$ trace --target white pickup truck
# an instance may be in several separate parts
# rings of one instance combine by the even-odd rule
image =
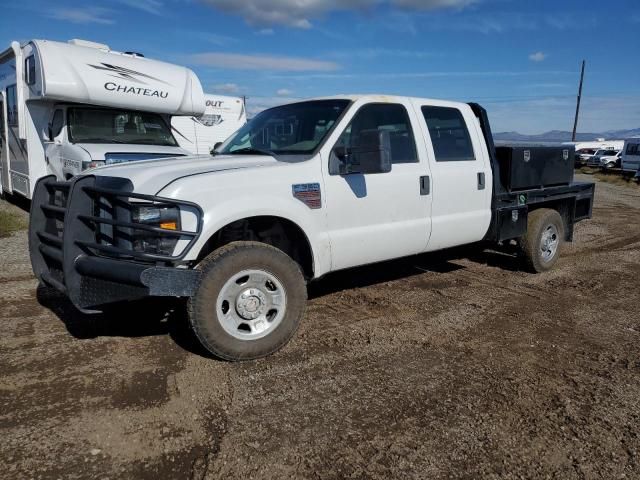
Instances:
[[[65,183],[48,176],[38,183],[31,208],[30,249],[34,272],[43,283],[62,291],[83,311],[97,311],[109,304],[152,296],[188,297],[189,322],[204,347],[218,357],[230,360],[256,359],[278,350],[292,337],[304,313],[307,283],[333,271],[485,240],[496,245],[518,242],[528,269],[541,273],[555,265],[563,241],[571,241],[575,222],[591,217],[594,184],[573,182],[573,149],[565,148],[494,147],[486,112],[479,105],[415,98],[369,95],[322,98],[280,106],[260,113],[210,155],[180,160],[152,160],[97,168]]]

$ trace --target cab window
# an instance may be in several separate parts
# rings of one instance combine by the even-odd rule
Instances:
[[[336,145],[350,149],[360,146],[360,139],[364,138],[364,134],[373,130],[389,132],[391,163],[396,164],[418,162],[414,137],[408,115],[404,106],[397,104],[369,104],[360,109],[342,134]]]
[[[459,109],[447,107],[423,106],[421,110],[428,127],[435,155],[436,162],[453,161],[475,161],[475,156],[471,140],[465,121]]]

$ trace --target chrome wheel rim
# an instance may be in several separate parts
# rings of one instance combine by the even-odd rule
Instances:
[[[543,232],[541,237],[540,248],[542,259],[544,262],[548,262],[552,260],[556,255],[559,244],[559,236],[557,227],[554,225],[549,225]]]
[[[256,340],[270,334],[278,327],[285,315],[287,299],[286,292],[282,284],[274,274],[263,270],[253,269],[239,272],[228,279],[220,291],[216,303],[217,317],[224,330],[233,337],[242,340]]]

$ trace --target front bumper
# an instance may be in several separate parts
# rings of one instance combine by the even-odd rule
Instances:
[[[32,200],[29,233],[29,246],[32,265],[35,275],[44,283],[64,293],[80,311],[95,311],[107,304],[153,296],[167,296],[184,297],[193,295],[199,279],[199,272],[188,268],[182,260],[200,234],[202,213],[198,206],[191,203],[133,193],[133,185],[126,178],[83,176],[69,182],[58,182],[51,176],[42,179],[37,183]],[[157,228],[132,223],[130,217],[131,200],[167,203],[197,211],[199,216],[196,231],[163,231]],[[177,237],[185,245],[180,254],[174,256],[134,251],[131,233],[138,230],[151,231],[153,235]]]

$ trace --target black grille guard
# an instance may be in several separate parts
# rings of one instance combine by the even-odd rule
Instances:
[[[151,295],[190,296],[199,272],[185,268],[175,268],[185,264],[183,260],[202,232],[203,212],[197,204],[157,196],[134,193],[131,181],[124,178],[88,175],[66,182],[58,182],[54,176],[43,177],[37,182],[32,200],[29,233],[29,245],[32,265],[35,275],[44,283],[66,294],[78,308],[83,310],[103,304],[135,299]],[[131,221],[132,200],[177,207],[182,211],[187,209],[197,216],[197,231],[167,230]],[[133,231],[144,231],[156,236],[188,241],[176,256],[134,251],[132,237]]]

